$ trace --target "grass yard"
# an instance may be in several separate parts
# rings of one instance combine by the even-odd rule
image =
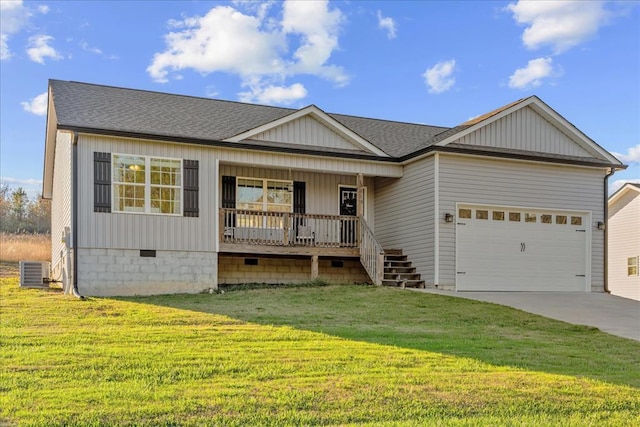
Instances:
[[[489,425],[531,426],[640,425],[640,343],[602,333],[593,328],[570,325],[500,306],[467,300],[386,288],[362,286],[337,286],[244,290],[215,294],[80,300],[52,291],[18,289],[18,279],[0,279],[1,302],[0,359],[0,423],[23,425],[80,425],[191,426],[277,425],[466,426]]]

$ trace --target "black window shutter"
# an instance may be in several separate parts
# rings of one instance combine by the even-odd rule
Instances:
[[[235,209],[236,205],[236,176],[222,176],[222,207],[225,208]]]
[[[235,209],[236,205],[236,176],[222,176],[222,208]],[[224,227],[236,227],[236,217],[235,213],[226,213],[224,220]]]
[[[111,212],[111,153],[94,152],[94,212]]]
[[[305,182],[300,182],[294,181],[293,186],[293,213],[306,213],[306,187]]]
[[[199,161],[195,160],[185,160],[183,162],[183,175],[184,179],[183,188],[184,201],[183,216],[188,217],[199,217]]]

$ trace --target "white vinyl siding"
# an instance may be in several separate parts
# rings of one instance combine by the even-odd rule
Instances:
[[[341,136],[313,118],[308,116],[305,116],[254,136],[250,139],[252,140],[276,142],[319,147],[347,149],[354,150],[361,150],[361,148],[350,143]]]
[[[416,270],[428,284],[433,282],[435,249],[434,234],[435,209],[434,202],[434,156],[406,165],[403,179],[392,179],[382,178],[376,179],[376,200],[375,204],[376,222],[376,237],[385,249],[402,249],[412,263]]]
[[[631,190],[617,199],[609,208],[608,239],[608,248],[609,252],[608,261],[608,287],[612,294],[640,301],[640,276],[628,276],[629,258],[640,256],[640,192]]]
[[[534,163],[486,159],[468,156],[440,155],[439,170],[439,218],[446,213],[454,213],[457,219],[456,203],[508,206],[517,206],[534,208],[577,211],[591,213],[591,224],[584,224],[592,230],[591,259],[591,290],[601,292],[603,288],[603,258],[604,232],[592,228],[597,221],[603,221],[603,188],[604,170],[588,168],[548,165]],[[440,283],[446,286],[453,286],[455,282],[455,220],[454,223],[440,223]]]
[[[215,183],[216,179],[216,158],[214,150],[192,145],[157,143],[124,139],[80,135],[78,144],[79,186],[79,248],[146,249],[184,251],[214,251],[216,246],[216,226],[217,220]],[[93,211],[93,152],[124,153],[143,156],[155,156],[167,158],[199,160],[199,181],[200,217],[188,217],[168,215],[135,215],[115,213],[97,213]]]
[[[584,157],[595,157],[575,142],[564,133],[530,108],[526,107],[518,110],[453,142],[470,145],[516,149],[521,150]]]
[[[72,214],[72,172],[71,163],[72,155],[71,134],[67,132],[62,132],[58,131],[56,137],[56,149],[54,161],[55,178],[53,185],[51,212],[52,221],[51,228],[51,233],[52,269],[55,271],[62,259],[61,254],[65,252],[65,244],[63,241],[63,234],[66,227],[71,228]]]
[[[216,173],[216,160],[220,161],[220,176],[226,175],[298,181],[306,181],[307,213],[339,215],[338,184],[356,186],[356,174],[376,171],[394,176],[401,174],[401,166],[362,162],[345,159],[319,159],[308,156],[288,156],[277,153],[265,153],[223,149],[187,144],[178,144],[81,134],[78,142],[79,164],[79,246],[94,248],[214,251],[217,243],[216,230],[218,218],[218,202],[221,184]],[[188,218],[180,216],[148,215],[125,215],[93,212],[93,152],[125,153],[136,155],[199,160],[199,179],[200,217]],[[365,176],[365,184],[369,189],[367,221],[374,227],[373,194],[373,179]],[[223,158],[238,161],[246,160],[250,166],[222,166]],[[313,171],[306,172],[293,169],[289,178],[289,168],[309,166]],[[261,162],[273,161],[274,166],[260,167]],[[332,169],[347,171],[342,174],[332,173]]]

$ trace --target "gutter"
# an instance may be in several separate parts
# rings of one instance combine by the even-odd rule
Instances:
[[[77,272],[78,270],[77,265],[78,237],[77,239],[78,223],[78,152],[77,154],[78,132],[74,131],[72,135],[72,217],[72,231],[73,263],[73,281],[72,292],[74,296],[84,301],[85,297],[78,290]]]
[[[604,286],[604,291],[609,294],[611,293],[608,286],[608,235],[609,231],[608,216],[608,181],[609,177],[613,175],[617,169],[611,168],[604,178],[603,183],[604,187],[603,196],[604,210],[603,208],[604,216],[604,260],[604,264],[603,268],[604,274],[603,282]]]

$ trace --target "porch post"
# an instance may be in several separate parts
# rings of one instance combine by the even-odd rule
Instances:
[[[364,217],[364,208],[365,210],[364,201],[364,185],[363,174],[359,173],[357,176],[357,211],[356,213],[358,217]]]
[[[319,273],[318,260],[319,259],[318,255],[312,255],[311,260],[311,279],[313,280],[317,279]]]

